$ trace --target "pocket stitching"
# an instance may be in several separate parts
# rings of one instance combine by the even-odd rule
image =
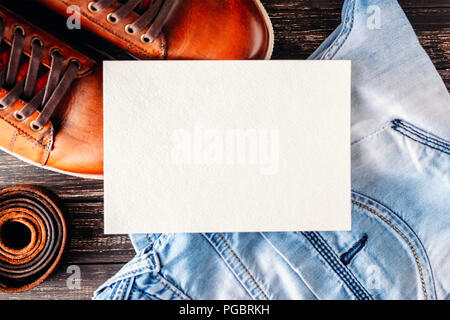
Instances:
[[[425,283],[423,274],[423,270],[417,255],[416,250],[412,244],[406,236],[389,220],[381,214],[376,211],[373,209],[361,203],[354,200],[352,200],[352,203],[374,214],[384,221],[386,223],[393,229],[406,241],[412,252],[415,258],[416,263],[418,267],[421,280],[421,283],[424,295],[425,295],[425,299],[428,300],[428,294]]]

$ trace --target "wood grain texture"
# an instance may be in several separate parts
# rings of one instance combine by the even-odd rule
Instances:
[[[23,293],[7,294],[0,294],[0,298],[6,298],[12,300],[90,300],[94,291],[112,275],[119,271],[123,264],[98,264],[78,265],[80,273],[80,277],[79,288],[73,280],[73,269],[69,268],[74,265],[63,264],[41,285]]]
[[[31,184],[43,186],[55,192],[63,201],[65,213],[70,225],[70,244],[61,266],[45,283],[28,292],[15,295],[0,293],[0,299],[91,299],[93,291],[102,283],[119,270],[122,265],[130,260],[135,255],[127,235],[103,235],[103,182],[65,176],[28,165],[5,153],[0,152],[0,188],[23,184]],[[341,0],[262,0],[272,19],[276,36],[274,59],[304,59],[312,53],[340,22]],[[400,2],[412,24],[421,42],[450,90],[450,0],[401,0]],[[71,274],[66,272],[69,265],[78,265],[81,270],[81,289],[71,289],[66,285]]]

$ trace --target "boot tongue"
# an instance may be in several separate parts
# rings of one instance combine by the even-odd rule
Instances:
[[[142,0],[142,4],[138,7],[138,10],[141,12],[145,11],[150,5],[152,1],[153,0]]]

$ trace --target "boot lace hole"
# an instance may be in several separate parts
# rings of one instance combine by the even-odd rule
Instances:
[[[109,13],[107,16],[107,21],[112,24],[117,24],[118,22],[118,20],[114,13]]]
[[[31,41],[32,44],[35,44],[41,47],[43,47],[43,41],[41,39],[37,37],[33,37]]]
[[[25,34],[25,30],[24,28],[20,26],[16,26],[14,30],[16,34],[18,32],[23,36],[25,36],[26,32]]]
[[[30,126],[32,130],[37,132],[42,130],[44,128],[39,126],[33,122],[32,123],[31,121]]]
[[[57,48],[52,48],[50,51],[50,56],[53,57],[53,56],[58,55],[62,56],[62,55],[61,51]]]
[[[125,32],[131,35],[135,34],[135,30],[134,29],[131,25],[132,24],[129,24],[125,26]]]
[[[22,121],[26,118],[23,116],[19,113],[18,112],[18,111],[15,111],[13,115],[16,120],[18,121]]]
[[[97,13],[98,11],[98,10],[95,6],[95,1],[91,1],[88,5],[89,12],[90,11],[94,13]]]
[[[144,35],[146,34],[142,35],[140,39],[141,39],[142,42],[147,44],[151,43],[151,42],[150,38],[146,35]]]
[[[72,59],[71,58],[70,63],[77,65],[78,69],[81,69],[81,62],[77,59]]]

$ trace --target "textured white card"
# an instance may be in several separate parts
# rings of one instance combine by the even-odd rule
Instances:
[[[350,98],[351,70],[350,61],[104,61],[104,125],[105,233],[233,232],[319,230],[349,230],[351,226],[350,210]]]

